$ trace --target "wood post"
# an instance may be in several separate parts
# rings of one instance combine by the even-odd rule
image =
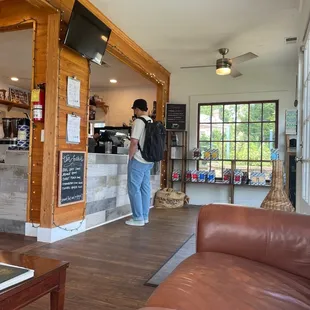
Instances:
[[[57,178],[56,166],[57,154],[58,117],[58,100],[59,78],[59,42],[60,20],[60,13],[48,15],[47,42],[47,62],[46,79],[47,83],[46,87],[45,108],[45,118],[44,139],[42,181],[41,210],[40,219],[41,227],[52,227],[53,223],[53,213],[57,203],[56,200],[57,194],[55,193]]]

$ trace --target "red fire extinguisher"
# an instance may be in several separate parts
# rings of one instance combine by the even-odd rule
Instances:
[[[32,108],[32,118],[34,122],[44,122],[44,116],[45,96],[45,84],[38,84],[36,88],[32,90],[31,96]]]

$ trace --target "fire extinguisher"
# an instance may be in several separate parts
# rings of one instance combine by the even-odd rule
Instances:
[[[32,90],[31,96],[32,108],[32,118],[34,122],[44,122],[44,116],[45,96],[45,83],[41,84],[38,84],[36,88]]]

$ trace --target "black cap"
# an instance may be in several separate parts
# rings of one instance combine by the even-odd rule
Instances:
[[[142,111],[146,111],[144,112],[148,111],[147,103],[146,100],[142,99],[136,99],[133,104],[132,109],[138,108],[139,109]]]

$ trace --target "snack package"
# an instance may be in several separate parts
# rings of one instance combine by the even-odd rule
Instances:
[[[251,172],[251,177],[250,175],[251,180],[250,181],[250,185],[257,186],[258,186],[259,181],[258,174],[259,176],[259,172]]]
[[[186,173],[186,182],[191,182],[191,174],[192,174],[191,170],[188,170]]]
[[[211,149],[207,149],[204,153],[204,157],[203,155],[204,160],[210,160],[211,158]]]
[[[242,179],[242,184],[248,184],[248,173],[247,172],[243,172]]]
[[[251,180],[250,184],[256,186],[262,186],[266,185],[266,178],[265,173],[257,172],[252,172],[251,175]]]
[[[172,181],[178,182],[176,181],[181,181],[181,171],[179,170],[174,170],[172,173]]]
[[[237,170],[237,168],[234,172],[234,184],[240,185],[241,183],[242,185],[243,172],[241,170]]]
[[[212,149],[211,152],[211,160],[218,160],[219,158],[219,150],[217,149]]]
[[[194,150],[193,148],[192,158],[195,160],[199,160],[201,157],[201,152],[199,148],[195,148]]]
[[[231,180],[231,169],[225,169],[223,172],[223,183],[228,184],[230,184]]]
[[[265,173],[259,173],[258,176],[258,186],[265,186],[266,184],[266,178]]]
[[[197,170],[193,170],[191,174],[191,182],[196,183],[198,182],[198,171]]]
[[[208,183],[215,183],[215,170],[211,170],[208,172],[208,176],[207,179]]]
[[[206,172],[204,171],[199,171],[198,174],[198,182],[201,183],[207,182],[206,181]]]
[[[272,161],[279,160],[279,150],[277,149],[271,149],[271,159]]]

